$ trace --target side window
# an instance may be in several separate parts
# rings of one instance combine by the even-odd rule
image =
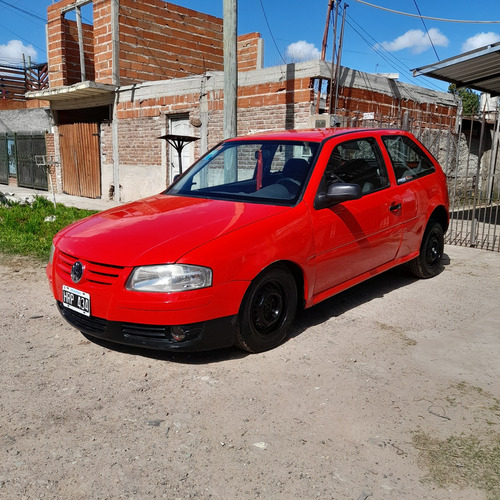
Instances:
[[[404,183],[416,178],[426,175],[435,171],[434,165],[428,157],[412,139],[406,136],[394,135],[382,137],[382,139],[390,158],[398,184]]]
[[[344,142],[336,146],[332,152],[324,174],[324,180],[326,183],[326,190],[333,183],[350,183],[359,184],[364,195],[388,186],[389,182],[385,164],[375,139],[371,138],[363,138]]]

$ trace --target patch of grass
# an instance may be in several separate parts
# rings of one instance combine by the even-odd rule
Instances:
[[[419,461],[421,465],[428,469],[429,473],[425,480],[433,482],[443,488],[451,484],[455,484],[462,487],[472,487],[484,491],[488,499],[500,499],[500,435],[495,435],[487,441],[482,441],[475,436],[469,435],[452,436],[445,440],[440,440],[422,432],[417,432],[413,437],[413,444],[419,451]]]
[[[48,260],[53,237],[57,232],[73,222],[96,213],[96,211],[83,210],[59,204],[56,207],[44,197],[37,197],[32,205],[23,205],[15,203],[8,205],[0,205],[0,252],[8,254],[18,254],[36,257],[43,260]],[[54,218],[48,221],[47,218]]]

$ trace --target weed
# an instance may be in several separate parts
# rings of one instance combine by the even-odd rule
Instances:
[[[472,435],[451,436],[445,440],[440,440],[422,432],[416,432],[413,437],[413,444],[419,451],[419,463],[430,471],[424,480],[435,483],[441,487],[445,487],[451,484],[455,484],[464,487],[472,487],[484,491],[488,499],[500,499],[500,435],[495,435],[487,441],[483,441]]]
[[[0,251],[9,254],[18,254],[34,256],[40,259],[47,260],[49,255],[53,237],[60,230],[75,221],[97,212],[68,207],[58,203],[56,207],[44,197],[37,197],[32,205],[23,205],[16,203],[8,205],[0,205]]]

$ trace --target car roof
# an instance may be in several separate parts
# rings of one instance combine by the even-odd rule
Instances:
[[[386,133],[398,133],[407,134],[406,131],[394,129],[382,129],[360,128],[318,128],[314,129],[282,130],[276,130],[264,131],[249,135],[232,138],[230,141],[245,140],[276,140],[314,142],[320,142],[331,137],[357,132],[369,132],[375,134]]]

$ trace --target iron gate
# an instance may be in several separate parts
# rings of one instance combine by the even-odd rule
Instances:
[[[8,184],[9,176],[9,159],[7,141],[7,135],[3,134],[5,135],[0,135],[0,184]]]
[[[17,182],[18,186],[43,190],[48,190],[48,180],[46,165],[37,165],[36,156],[45,157],[46,153],[45,135],[23,134],[0,134],[0,183],[5,184],[9,184],[9,176],[17,177]]]
[[[457,156],[456,163],[457,167],[452,175],[448,175],[448,184],[450,195],[450,227],[447,234],[447,242],[458,245],[475,247],[488,250],[500,251],[500,201],[498,153],[499,145],[499,116],[496,112],[493,120],[486,121],[484,114],[481,120],[475,119],[470,120],[469,130],[464,130],[462,122],[459,136],[463,139],[457,143],[456,152]]]
[[[33,188],[43,190],[48,190],[48,182],[47,169],[45,165],[37,165],[36,156],[46,156],[45,136],[41,135],[16,135],[16,145],[17,171],[18,185],[21,187]]]
[[[450,202],[450,224],[445,241],[450,244],[472,247],[500,252],[500,195],[499,176],[500,160],[499,156],[500,122],[498,112],[483,113],[482,118],[472,117],[461,117],[457,131],[451,129],[447,131],[431,131],[427,129],[419,139],[436,157],[444,169],[447,179]]]

